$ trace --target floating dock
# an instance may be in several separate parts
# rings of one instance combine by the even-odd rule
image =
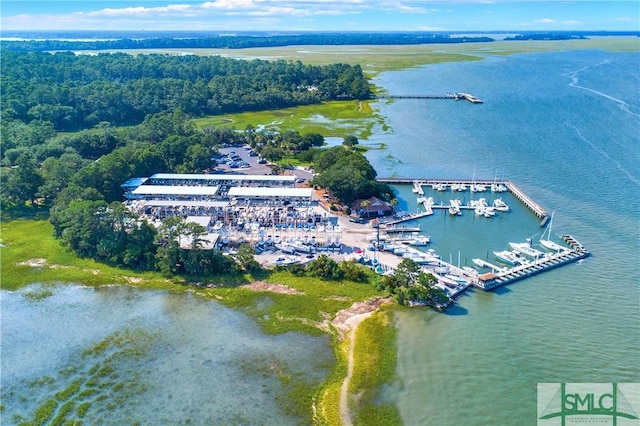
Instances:
[[[540,226],[545,226],[549,218],[549,216],[545,209],[543,208],[517,186],[512,182],[508,180],[500,181],[476,179],[472,180],[464,179],[436,179],[428,178],[424,179],[406,178],[379,178],[378,181],[390,184],[411,184],[414,188],[417,186],[427,185],[431,186],[436,185],[443,185],[447,187],[463,184],[467,186],[474,185],[482,185],[487,186],[496,185],[504,185],[511,194],[520,201],[532,212],[541,219]],[[432,208],[446,208],[442,205],[433,205]]]
[[[560,266],[586,258],[590,256],[590,252],[575,239],[571,236],[566,234],[561,237],[565,242],[571,246],[571,250],[567,250],[555,253],[548,253],[543,257],[530,262],[497,272],[483,274],[479,275],[473,283],[475,286],[483,290],[488,291],[507,284],[553,269]]]

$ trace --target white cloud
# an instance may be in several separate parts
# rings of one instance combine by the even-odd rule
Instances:
[[[562,22],[562,23],[566,25],[583,25],[584,23],[583,21],[575,20],[566,20]]]
[[[445,29],[439,27],[425,26],[422,26],[418,27],[419,32],[420,31],[433,32],[441,31],[445,31]]]
[[[533,21],[534,23],[543,24],[553,24],[557,23],[557,21],[553,19],[547,18],[541,18],[543,19],[538,19]]]

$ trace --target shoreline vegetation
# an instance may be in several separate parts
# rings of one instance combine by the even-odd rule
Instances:
[[[168,279],[156,272],[139,272],[112,267],[89,259],[82,259],[66,249],[53,236],[53,227],[48,221],[40,219],[17,219],[1,221],[2,240],[0,265],[2,272],[1,289],[14,291],[36,283],[41,285],[25,292],[25,297],[34,301],[52,296],[54,292],[51,286],[63,284],[82,285],[96,288],[113,285],[127,285],[145,290],[160,290],[176,292],[191,292],[247,314],[259,324],[265,333],[274,334],[294,331],[314,335],[329,335],[336,359],[332,371],[320,388],[304,389],[304,383],[287,383],[288,394],[282,397],[285,407],[295,407],[299,418],[306,418],[316,424],[343,425],[341,414],[356,419],[364,412],[351,395],[376,395],[382,384],[360,376],[369,375],[379,378],[377,365],[385,368],[384,376],[392,380],[395,363],[389,361],[390,353],[395,354],[393,328],[389,327],[391,311],[387,308],[392,302],[368,282],[328,281],[310,277],[300,278],[287,271],[264,271],[255,276],[246,273],[219,277],[210,288],[202,283],[194,283],[178,278]],[[374,351],[364,342],[371,341],[388,343]],[[354,334],[372,319],[379,318],[363,333]],[[360,365],[363,349],[368,359],[366,370]],[[349,401],[340,398],[344,386],[348,389]],[[350,364],[354,372],[347,378],[347,369]],[[360,398],[368,404],[373,404],[372,399]],[[385,406],[384,411],[394,412],[394,408]],[[385,421],[377,424],[400,424]]]
[[[139,272],[109,266],[90,259],[80,258],[66,249],[53,236],[53,226],[46,220],[46,212],[39,212],[29,220],[12,218],[12,212],[3,207],[0,244],[1,290],[14,291],[34,283],[42,283],[43,287],[24,295],[34,299],[48,297],[54,293],[46,287],[60,283],[83,284],[88,286],[129,285],[144,289],[184,292],[190,291],[246,313],[260,324],[265,333],[302,332],[314,335],[328,335],[336,358],[332,371],[320,388],[290,393],[285,396],[288,406],[297,406],[301,418],[308,419],[314,424],[378,424],[391,425],[402,423],[397,407],[379,402],[381,390],[394,382],[396,363],[396,330],[393,324],[393,311],[401,307],[389,304],[372,285],[345,281],[331,282],[309,277],[299,278],[288,272],[269,271],[252,274],[240,273],[219,276],[211,288],[193,285],[183,278],[168,279],[157,272]],[[363,72],[370,77],[381,72],[443,62],[481,60],[486,56],[559,51],[578,49],[601,49],[616,52],[635,52],[639,50],[638,37],[594,37],[586,40],[530,41],[498,41],[489,43],[386,46],[294,46],[239,49],[179,49],[119,50],[131,54],[154,53],[220,55],[236,59],[299,60],[306,64],[329,64],[339,62],[362,64]],[[272,125],[276,128],[294,128],[298,131],[328,132],[333,136],[343,136],[342,131],[367,139],[376,123],[384,126],[383,118],[377,116],[369,101],[333,101],[319,105],[294,107],[289,109],[203,117],[193,121],[199,127],[210,125],[244,128],[243,124]],[[312,117],[326,118],[319,125]],[[329,123],[340,119],[339,126]],[[16,217],[28,217],[21,211]]]

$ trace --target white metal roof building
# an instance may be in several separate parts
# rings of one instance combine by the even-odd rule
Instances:
[[[290,188],[250,187],[231,187],[228,192],[228,197],[231,198],[257,200],[290,201],[311,202],[313,190],[310,188]]]
[[[193,201],[200,200],[210,200],[214,198],[218,190],[218,186],[182,186],[160,185],[140,185],[127,196],[132,199],[161,200],[189,200]]]
[[[267,175],[222,174],[185,174],[157,173],[150,177],[146,183],[156,185],[175,185],[179,186],[186,185],[213,185],[240,186],[244,185],[251,186],[289,186],[293,187],[295,184],[296,176]]]

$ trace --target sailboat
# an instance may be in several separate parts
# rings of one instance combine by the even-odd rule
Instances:
[[[546,230],[543,232],[539,241],[540,245],[546,249],[559,252],[560,251],[568,250],[567,248],[554,242],[550,240],[551,234],[551,226],[553,221],[554,213],[553,212],[549,223]],[[545,240],[545,233],[547,234],[547,238]]]

